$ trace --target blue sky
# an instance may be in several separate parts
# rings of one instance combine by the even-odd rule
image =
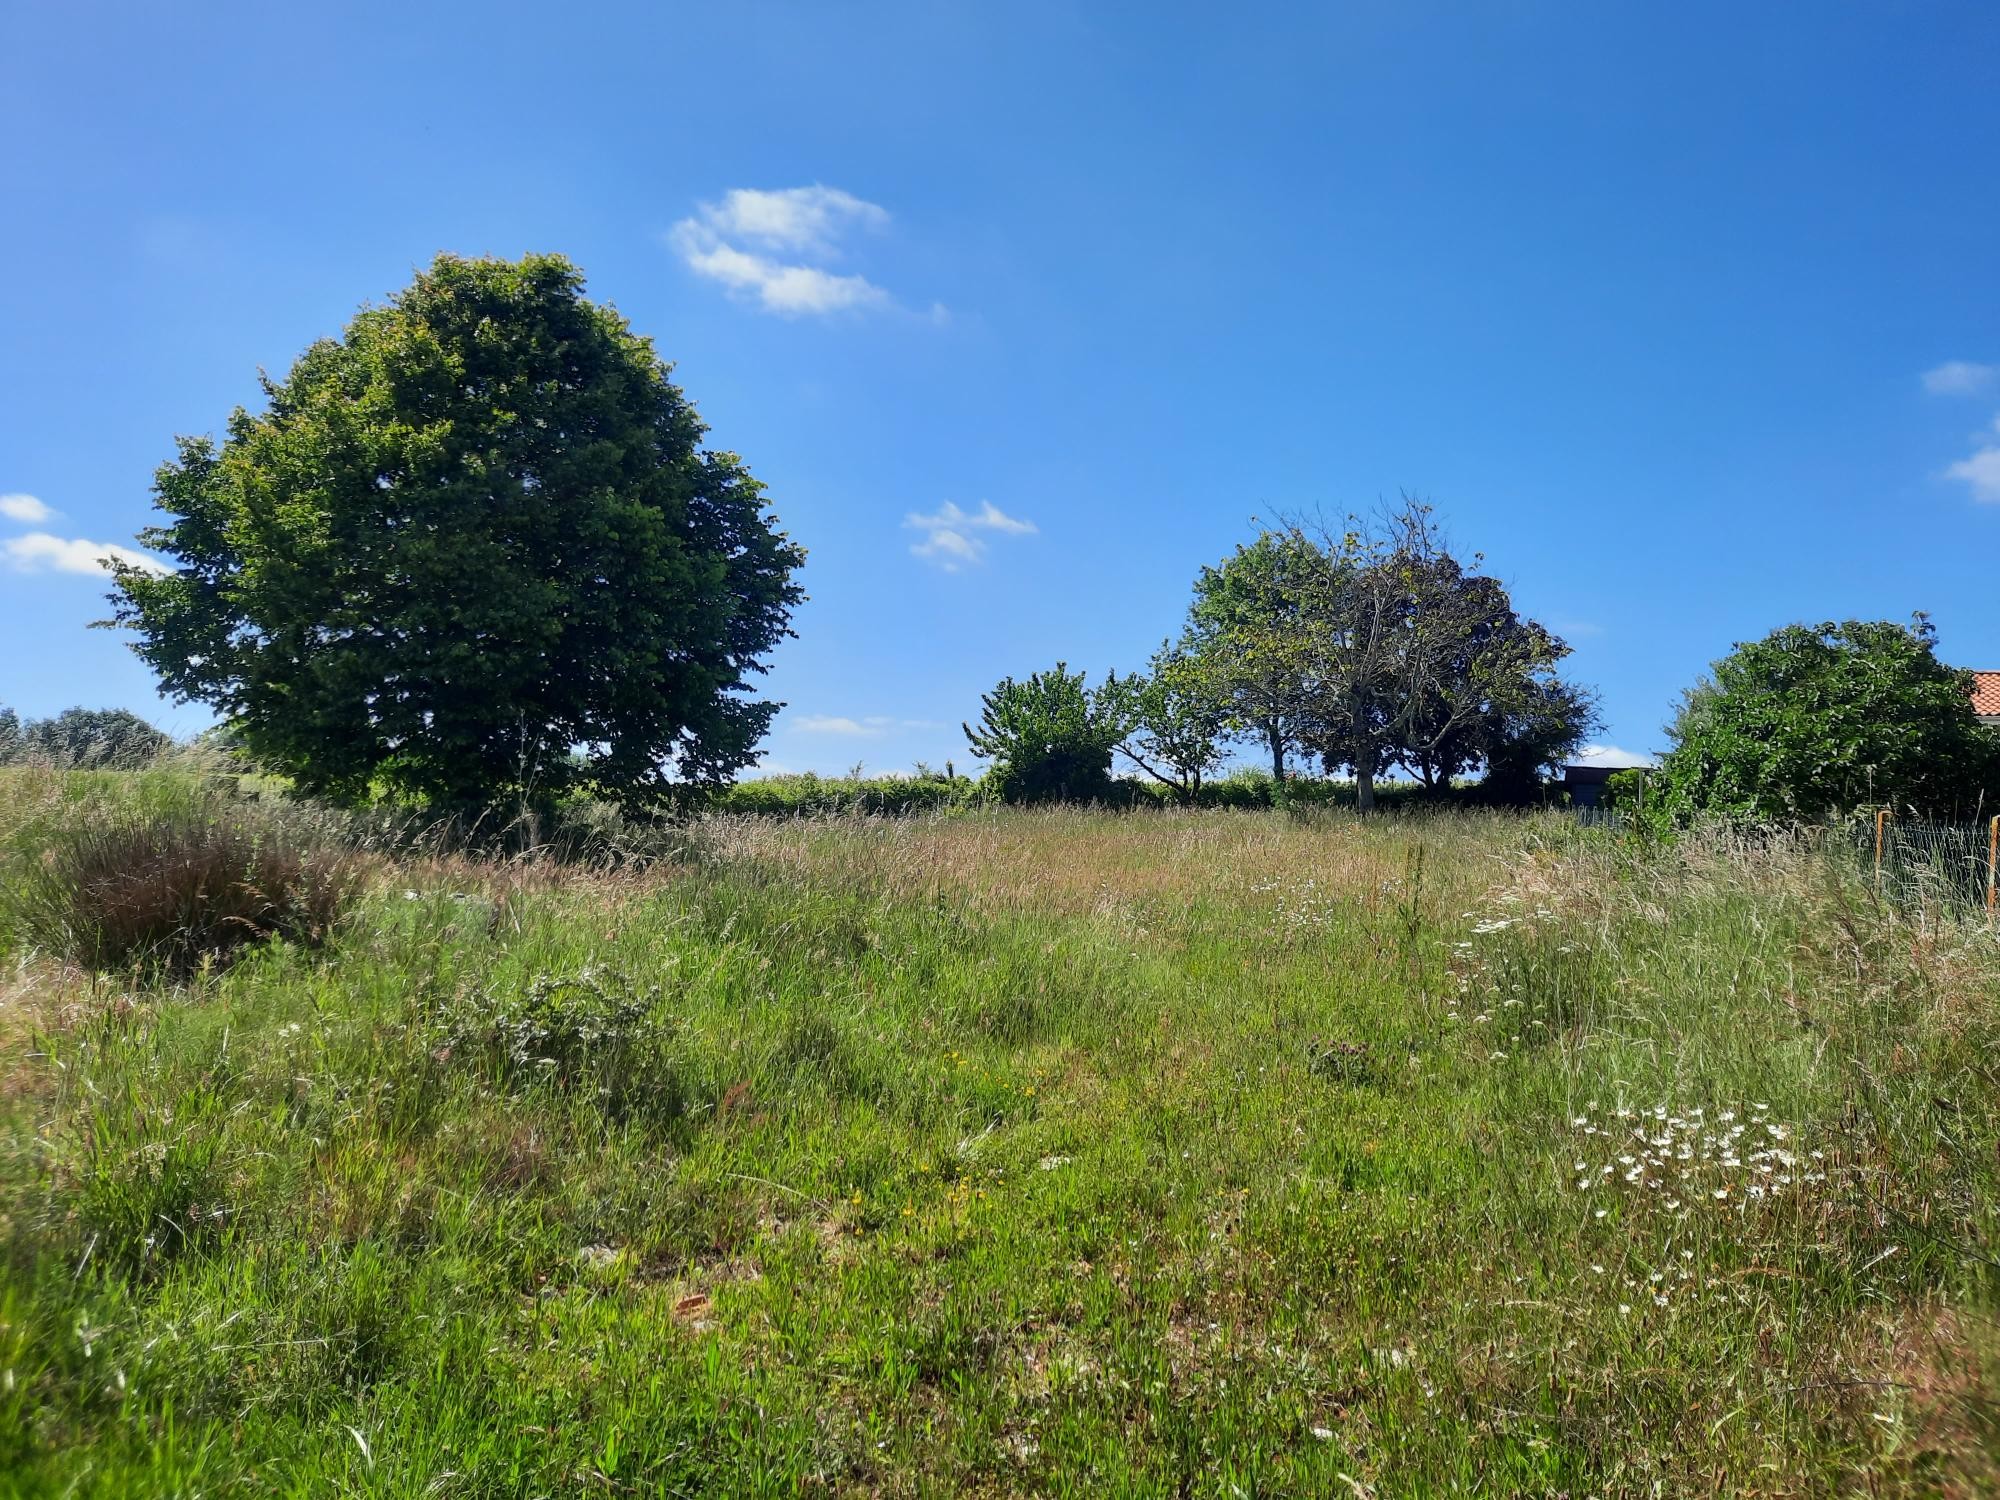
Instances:
[[[768,746],[771,765],[822,770],[968,758],[957,725],[996,678],[1053,663],[1131,669],[1179,622],[1194,573],[1279,511],[1364,509],[1411,489],[1574,647],[1573,673],[1602,690],[1610,743],[1655,748],[1679,690],[1733,643],[1792,620],[1933,612],[1949,660],[2000,668],[1994,558],[2000,530],[2000,10],[1985,4],[1378,4],[1259,9],[1107,4],[950,5],[13,5],[0,11],[5,138],[0,177],[0,700],[31,713],[122,703],[182,732],[207,722],[199,709],[168,707],[116,635],[84,628],[104,610],[89,544],[130,544],[175,433],[211,431],[273,371],[438,253],[564,252],[672,360],[720,446],[741,452],[810,556],[807,604],[767,686],[789,704]]]

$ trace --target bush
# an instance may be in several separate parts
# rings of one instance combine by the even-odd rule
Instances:
[[[1298,774],[1291,775],[1280,785],[1266,769],[1245,766],[1204,784],[1191,801],[1196,807],[1243,809],[1286,808],[1292,810],[1356,806],[1358,793],[1352,779]],[[1377,808],[1402,810],[1477,801],[1477,788],[1432,789],[1405,782],[1378,782],[1375,789]],[[1130,792],[1129,800],[1140,806],[1162,806],[1181,801],[1171,790],[1155,784],[1126,780],[1115,785]],[[1126,800],[1114,795],[1113,806]]]
[[[807,772],[796,776],[774,776],[742,782],[716,793],[705,805],[714,812],[788,816],[802,816],[845,813],[899,815],[942,811],[971,804],[979,798],[978,784],[966,777],[949,775],[822,778]]]
[[[2000,791],[2000,752],[1971,707],[1971,675],[1937,660],[1932,623],[1920,613],[1911,623],[1851,621],[1787,626],[1756,642],[1742,644],[1689,693],[1670,731],[1674,741],[1655,782],[1662,812],[1684,823],[1705,812],[1740,821],[1815,820],[1884,804],[1943,821],[1965,819]]]
[[[307,843],[275,821],[236,810],[193,805],[147,809],[114,809],[86,816],[48,831],[38,857],[30,859],[15,896],[19,929],[32,944],[93,969],[143,969],[182,973],[236,956],[243,948],[276,936],[312,945],[324,941],[356,879],[359,867],[351,854]]]

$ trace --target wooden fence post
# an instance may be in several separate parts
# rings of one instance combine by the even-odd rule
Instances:
[[[2000,888],[1996,888],[1996,881],[2000,879],[2000,816],[1994,816],[1989,825],[1989,860],[1986,902],[1989,924],[1993,921],[1996,911],[2000,911]]]
[[[1882,873],[1886,822],[1889,816],[1888,808],[1878,809],[1875,823],[1874,875],[1878,897],[1880,896],[1882,885]]]

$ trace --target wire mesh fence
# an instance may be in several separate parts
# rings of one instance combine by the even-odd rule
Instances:
[[[1994,911],[2000,880],[2000,817],[1977,824],[1954,825],[1899,818],[1883,813],[1852,828],[1851,841],[1867,875],[1883,898],[1902,906],[1954,906]]]

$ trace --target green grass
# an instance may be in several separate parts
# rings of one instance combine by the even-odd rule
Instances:
[[[941,821],[717,820],[700,829],[698,861],[611,873],[440,858],[387,862],[324,948],[272,944],[178,986],[89,978],[0,938],[0,1493],[94,1495],[1056,1494],[1343,1495],[1988,1493],[1994,1485],[2000,943],[1946,915],[1884,911],[1836,864],[1795,848],[1699,839],[1648,850],[1539,818],[966,812]],[[53,798],[130,796],[123,783],[0,780],[0,848],[31,861]]]

